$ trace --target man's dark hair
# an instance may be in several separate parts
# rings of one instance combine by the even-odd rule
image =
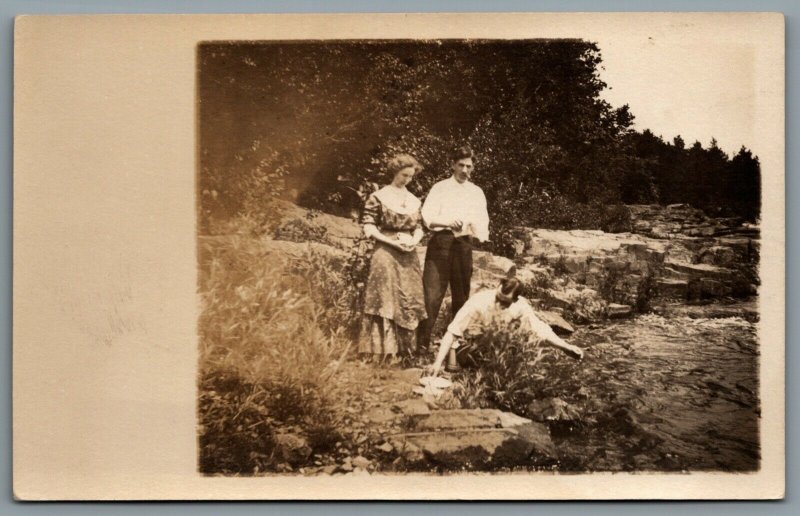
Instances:
[[[471,147],[467,145],[463,145],[454,149],[450,154],[450,160],[452,164],[462,159],[472,158],[473,159],[475,158],[474,153]]]
[[[522,291],[522,283],[515,277],[503,279],[500,284],[500,289],[496,297],[499,302],[510,305],[518,300]]]

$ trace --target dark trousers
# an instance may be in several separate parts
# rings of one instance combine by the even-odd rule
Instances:
[[[429,348],[431,335],[449,283],[452,299],[451,313],[448,321],[456,314],[469,297],[472,271],[472,244],[469,236],[456,238],[451,231],[442,231],[434,233],[429,242],[426,253],[423,277],[423,282],[427,319],[419,325],[418,336],[418,349],[424,350]]]

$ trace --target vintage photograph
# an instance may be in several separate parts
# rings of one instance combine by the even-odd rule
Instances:
[[[296,475],[313,476],[547,472],[757,472],[761,465],[759,362],[759,270],[762,187],[760,149],[752,147],[752,106],[734,96],[752,86],[753,53],[721,55],[731,85],[693,115],[700,123],[664,130],[702,89],[690,75],[701,64],[676,61],[675,82],[637,87],[637,99],[619,98],[625,82],[648,84],[642,66],[606,68],[604,41],[577,39],[208,40],[196,47],[198,319],[197,468],[209,476]],[[641,121],[634,102],[649,96],[656,107]]]
[[[778,13],[419,13],[19,16],[14,23],[13,274],[13,495],[18,500],[777,500],[785,496],[785,45],[784,16]]]

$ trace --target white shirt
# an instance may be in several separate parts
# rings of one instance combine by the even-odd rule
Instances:
[[[549,325],[538,318],[530,304],[525,298],[520,296],[518,300],[505,309],[499,308],[495,300],[497,289],[482,290],[470,297],[458,312],[446,330],[455,336],[463,337],[465,331],[472,325],[480,321],[480,318],[494,314],[501,314],[509,319],[521,319],[529,325],[528,329],[538,338],[544,340],[559,340]]]
[[[489,237],[489,219],[485,195],[480,187],[468,181],[460,183],[453,177],[435,183],[424,203],[421,210],[424,224],[433,231],[440,231],[446,229],[441,227],[430,228],[431,222],[448,223],[457,218],[463,222],[462,230],[454,233],[456,237],[471,235],[481,241],[487,241]]]

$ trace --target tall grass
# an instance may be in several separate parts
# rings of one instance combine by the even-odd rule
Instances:
[[[275,470],[286,457],[277,452],[274,438],[276,431],[288,429],[306,438],[312,451],[323,448],[336,438],[337,416],[331,398],[338,368],[349,348],[340,308],[318,301],[327,290],[316,282],[324,272],[303,276],[298,271],[335,271],[322,255],[309,254],[283,262],[263,250],[255,241],[234,237],[204,250],[205,263],[201,265],[201,292],[203,305],[200,320],[200,469],[206,473],[249,473]]]

